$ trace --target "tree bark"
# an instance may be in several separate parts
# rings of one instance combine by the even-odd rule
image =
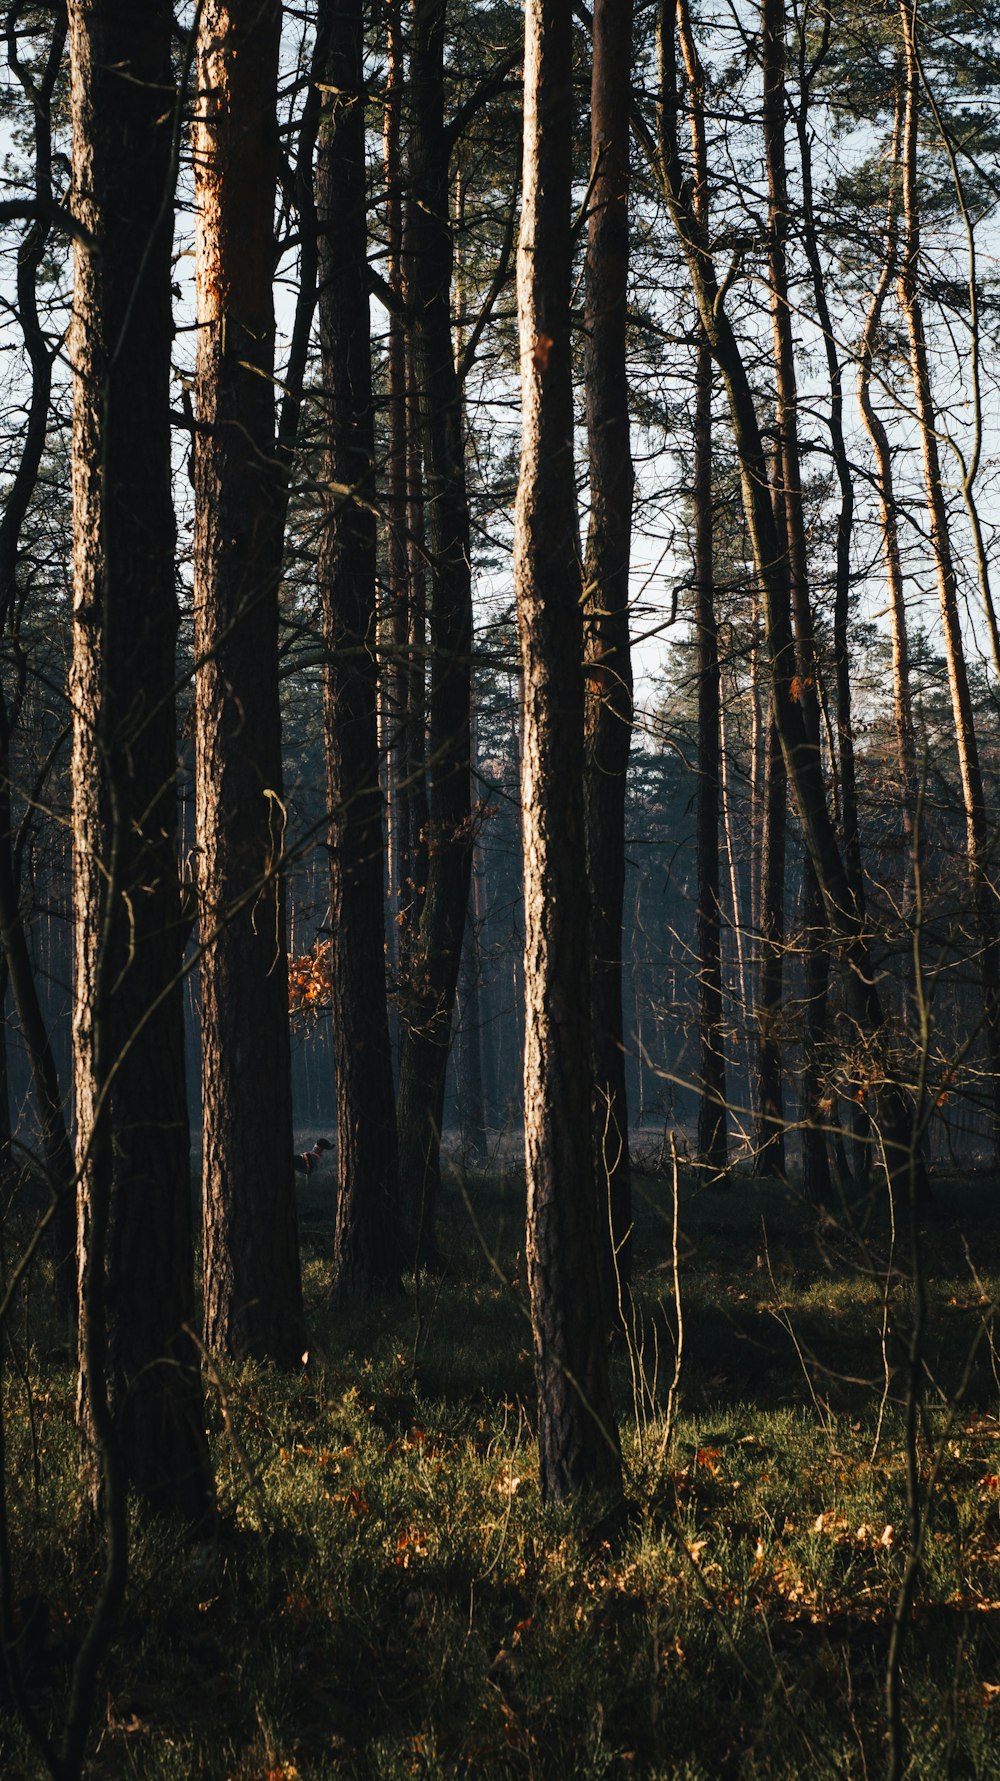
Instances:
[[[119,0],[72,0],[70,22],[75,214],[94,242],[76,245],[71,357],[74,375],[73,454],[73,801],[76,946],[74,1028],[79,1189],[79,1412],[91,1489],[114,1519],[121,1516],[121,1486],[127,1483],[155,1508],[200,1518],[213,1504],[197,1351],[190,1334],[193,1306],[189,1139],[184,1078],[181,921],[176,816],[175,642],[177,629],[169,419],[172,218],[177,100],[171,66],[172,8],[162,0],[138,9]]]
[[[205,1340],[212,1351],[294,1364],[302,1352],[304,1334],[292,1166],[293,1151],[283,866],[284,820],[277,668],[277,597],[285,478],[275,442],[272,215],[277,165],[276,96],[280,8],[276,0],[205,0],[200,16],[195,150],[198,317],[195,564],[196,726],[201,967]]]
[[[714,592],[714,543],[712,429],[713,367],[710,346],[700,326],[695,367],[694,449],[692,471],[692,502],[694,513],[694,615],[697,649],[698,703],[697,868],[696,948],[698,995],[699,1069],[698,1156],[716,1175],[725,1174],[727,1163],[726,1067],[723,1034],[719,828],[721,783],[720,678],[718,638]],[[690,110],[691,155],[694,172],[693,207],[701,228],[707,233],[709,225],[708,172],[700,68],[692,61],[686,68],[692,99]]]
[[[797,388],[788,283],[787,246],[790,222],[785,145],[785,0],[762,0],[763,127],[769,198],[768,251],[778,447],[776,471],[787,550],[787,575],[795,638],[796,674],[792,690],[802,713],[802,726],[815,777],[821,782],[819,668],[808,580],[808,565],[798,438]],[[806,1196],[818,1203],[830,1197],[829,1155],[819,1107],[821,1097],[819,1053],[827,1038],[827,997],[829,972],[822,893],[809,853],[803,864],[803,920],[801,932],[804,955],[805,1005],[804,1057],[800,1074],[799,1117],[803,1155],[803,1186]]]
[[[472,624],[470,539],[461,399],[452,346],[451,299],[453,248],[449,212],[449,137],[444,124],[443,69],[446,0],[415,0],[410,55],[410,188],[407,283],[413,318],[424,453],[425,495],[432,583],[430,610],[431,665],[427,774],[428,792],[426,888],[404,995],[398,1105],[401,1187],[419,1255],[433,1255],[445,1084],[456,990],[468,901],[471,860],[470,705]]]
[[[592,189],[586,269],[585,379],[591,508],[584,569],[585,751],[585,812],[591,913],[591,1025],[594,1072],[593,1124],[597,1189],[607,1233],[605,1271],[611,1305],[631,1278],[631,1181],[622,1004],[622,933],[625,866],[625,797],[634,708],[628,609],[633,486],[626,356],[627,293],[629,254],[629,106],[632,53],[632,0],[595,0],[592,39],[591,128]]]
[[[755,1112],[755,1128],[752,1169],[757,1177],[784,1176],[786,1171],[784,1100],[781,1037],[781,1015],[783,999],[785,923],[784,917],[787,799],[787,776],[778,732],[772,709],[767,722],[760,838],[760,899],[755,1023],[757,1036]]]
[[[13,829],[11,752],[24,691],[22,668],[10,701],[0,685],[0,935],[10,987],[29,1066],[37,1112],[41,1158],[52,1203],[52,1251],[57,1306],[67,1325],[75,1315],[75,1163],[66,1121],[64,1097],[39,996],[21,909],[18,848]],[[19,462],[7,491],[0,526],[0,626],[9,636],[17,621],[19,552],[23,526],[32,502],[47,440],[54,351],[43,330],[38,313],[37,282],[47,249],[51,226],[41,218],[32,224],[18,252],[16,279],[17,312],[31,373],[31,390]],[[53,204],[51,110],[66,43],[66,16],[57,14],[45,66],[37,80],[19,63],[9,41],[8,55],[31,103],[34,123],[35,191],[40,200]],[[8,1104],[5,1125],[8,1161],[10,1132]]]
[[[572,21],[566,0],[526,0],[524,117],[524,191],[518,258],[518,301],[522,399],[522,455],[515,518],[514,568],[524,689],[522,776],[525,948],[524,1126],[528,1195],[527,1253],[537,1387],[540,1486],[544,1501],[558,1501],[587,1488],[621,1498],[620,1456],[608,1384],[598,1256],[598,1210],[590,1132],[589,933],[585,863],[581,579],[573,450],[572,368],[570,356]]]
[[[396,307],[388,314],[387,385],[387,444],[385,485],[388,660],[384,701],[389,730],[387,764],[387,835],[391,962],[398,968],[403,949],[401,942],[411,850],[407,745],[409,580],[407,530],[407,347],[405,318]],[[404,297],[401,123],[404,70],[400,0],[386,0],[385,11],[387,64],[383,124],[383,142],[387,220],[387,282],[401,305]]]
[[[333,1023],[338,1122],[338,1193],[333,1282],[338,1297],[357,1297],[399,1282],[400,1254],[396,1124],[386,998],[384,895],[383,803],[379,775],[374,429],[367,261],[363,0],[322,0],[329,45],[322,80],[325,101],[316,171],[316,209],[320,232],[319,323],[322,361],[323,519],[318,578],[323,605],[325,647],[324,707],[330,831]]]

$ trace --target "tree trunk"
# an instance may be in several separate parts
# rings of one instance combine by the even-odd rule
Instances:
[[[514,571],[524,683],[522,775],[525,947],[524,1125],[528,1198],[527,1253],[537,1387],[540,1488],[544,1501],[558,1501],[586,1488],[621,1497],[619,1443],[609,1394],[598,1260],[598,1209],[590,1131],[589,932],[585,864],[581,580],[573,451],[572,367],[570,354],[572,23],[566,0],[527,0],[524,121],[524,192],[518,258],[518,302],[522,392],[522,455],[515,519]]]
[[[408,293],[415,326],[416,364],[423,431],[426,504],[432,583],[430,614],[431,669],[428,744],[428,799],[426,888],[404,1000],[398,1107],[401,1187],[419,1255],[433,1255],[445,1084],[456,990],[468,901],[471,857],[470,712],[472,620],[470,542],[461,400],[452,347],[451,296],[453,249],[449,215],[449,140],[444,124],[443,72],[445,0],[415,0],[410,57],[410,204],[408,224]]]
[[[715,1176],[725,1175],[727,1165],[726,1065],[723,1032],[719,832],[720,797],[720,667],[714,592],[712,457],[712,362],[710,350],[703,336],[698,342],[695,378],[695,429],[693,478],[695,541],[694,586],[698,671],[697,902],[697,942],[699,1057],[698,1157]]]
[[[275,116],[280,8],[275,0],[206,0],[200,15],[195,145],[198,320],[195,564],[196,730],[201,966],[205,1340],[212,1351],[294,1364],[301,1354],[304,1337],[292,1166],[293,1150],[283,872],[284,820],[277,668],[277,605],[284,485],[275,443],[272,221],[278,146]]]
[[[788,283],[787,244],[790,223],[785,150],[785,0],[764,0],[762,14],[763,120],[769,198],[768,249],[778,450],[776,474],[787,547],[787,575],[795,636],[795,692],[814,775],[821,783],[819,669],[808,582],[808,565],[798,440],[797,389]],[[829,1152],[820,1111],[820,1048],[827,1040],[828,959],[823,918],[823,901],[815,868],[808,854],[803,866],[803,941],[805,986],[804,1059],[800,1077],[799,1118],[802,1140],[804,1193],[817,1203],[830,1198]]]
[[[898,225],[897,221],[899,160],[904,108],[902,83],[897,92],[883,265],[865,321],[858,359],[858,398],[862,416],[874,449],[884,557],[888,587],[896,751],[904,848],[906,853],[904,915],[912,902],[918,777],[915,732],[911,699],[907,615],[898,526],[898,508],[894,486],[893,458],[888,433],[871,397],[871,380],[885,299],[896,277],[898,261]]]
[[[757,1056],[756,1061],[755,1129],[752,1168],[757,1177],[784,1176],[786,1168],[781,1036],[784,967],[784,906],[786,851],[787,778],[778,731],[772,714],[767,723],[760,843],[760,907],[757,939],[759,967],[756,1001]]]
[[[411,847],[406,724],[408,680],[407,656],[409,593],[407,527],[407,353],[405,320],[400,308],[389,311],[386,365],[387,399],[387,444],[385,486],[388,661],[384,702],[388,725],[387,798],[388,881],[390,920],[389,961],[398,970]],[[387,215],[387,283],[401,305],[403,300],[403,264],[401,122],[403,79],[402,33],[399,0],[385,0],[387,66],[383,126],[383,143]]]
[[[326,654],[324,697],[330,836],[333,1020],[338,1122],[338,1197],[334,1255],[334,1287],[339,1297],[355,1296],[398,1283],[400,1269],[399,1204],[395,1112],[386,998],[383,833],[377,725],[375,448],[367,264],[363,0],[322,0],[330,37],[322,80],[325,102],[316,172],[316,210],[320,230],[319,323],[322,361],[323,521],[318,578],[323,605]]]
[[[990,1097],[991,1136],[996,1160],[1000,1167],[1000,922],[989,868],[990,828],[963,641],[958,588],[938,448],[938,431],[918,281],[920,266],[920,223],[917,145],[920,98],[920,74],[912,13],[904,2],[899,8],[905,59],[906,105],[903,139],[903,198],[905,234],[897,291],[908,332],[911,376],[923,459],[926,505],[936,574],[966,828],[966,849],[979,946]]]
[[[22,667],[10,702],[0,685],[0,936],[10,988],[30,1070],[37,1115],[41,1158],[52,1203],[52,1250],[57,1308],[68,1325],[75,1315],[75,1164],[65,1116],[65,1102],[41,1005],[20,905],[19,851],[13,830],[11,783],[11,751],[24,689]],[[19,554],[22,529],[35,493],[48,435],[53,349],[39,319],[37,283],[45,259],[51,226],[41,217],[32,224],[18,252],[16,278],[17,311],[31,372],[31,393],[18,464],[5,495],[0,530],[0,627],[8,636],[17,623]],[[51,113],[54,91],[61,71],[66,38],[66,16],[56,14],[46,63],[37,81],[17,59],[9,39],[8,52],[33,108],[36,194],[47,203],[53,202]],[[9,1100],[5,1105],[6,1161],[9,1157]]]
[[[714,590],[712,423],[712,351],[703,330],[699,328],[695,372],[695,401],[692,500],[694,512],[694,618],[697,644],[698,704],[697,877],[696,953],[698,980],[699,1075],[698,1156],[716,1175],[724,1175],[728,1161],[725,1057],[723,1035],[719,833],[720,795],[720,669]],[[694,186],[691,202],[700,228],[707,233],[709,226],[709,195],[703,83],[698,63],[692,58],[685,63],[691,98],[689,119]]]
[[[632,0],[596,0],[593,18],[591,110],[592,188],[586,273],[585,378],[591,509],[584,570],[585,750],[585,812],[591,906],[591,1018],[594,1077],[593,1125],[597,1187],[607,1239],[604,1273],[612,1306],[631,1277],[631,1182],[622,1005],[622,947],[626,789],[633,714],[633,691],[628,610],[633,484],[626,358],[626,321],[629,251],[629,109],[632,50]]]
[[[213,1504],[197,1350],[189,1332],[193,1313],[190,1175],[183,1046],[183,947],[178,875],[174,677],[177,622],[168,407],[172,340],[171,263],[176,97],[171,66],[172,8],[162,0],[143,6],[75,0],[70,12],[75,211],[93,243],[77,242],[71,358],[74,374],[73,460],[73,799],[76,948],[74,1030],[79,1188],[79,1413],[92,1492],[121,1529],[121,1490],[126,1483],[156,1508],[201,1518]]]

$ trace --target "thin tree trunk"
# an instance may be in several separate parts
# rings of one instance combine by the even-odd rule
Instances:
[[[698,1156],[717,1175],[725,1174],[728,1159],[725,1050],[723,1036],[719,835],[720,794],[720,666],[714,592],[714,545],[712,431],[713,365],[709,341],[700,327],[695,368],[694,452],[692,474],[694,518],[694,608],[698,669],[697,893],[696,946],[698,993],[699,1069]],[[710,215],[703,84],[699,65],[692,59],[685,63],[692,103],[689,114],[694,185],[691,202],[700,227],[708,235]]]
[[[524,681],[522,777],[525,944],[525,1151],[528,1189],[527,1253],[537,1387],[540,1488],[544,1501],[558,1501],[587,1488],[621,1499],[620,1456],[608,1382],[598,1258],[598,1208],[590,1134],[589,933],[585,862],[581,580],[573,451],[572,371],[570,353],[572,22],[566,0],[526,0],[523,196],[518,262],[518,300],[522,395],[522,455],[515,519],[515,580]]]
[[[0,685],[0,936],[10,988],[29,1065],[38,1120],[39,1146],[52,1206],[52,1251],[57,1308],[68,1325],[76,1311],[74,1158],[65,1116],[65,1101],[41,1004],[20,906],[20,870],[12,813],[11,752],[23,694],[23,666],[10,702]],[[37,285],[51,231],[47,220],[33,222],[18,252],[16,278],[17,313],[31,370],[31,390],[19,461],[5,498],[0,528],[0,628],[9,635],[16,622],[20,541],[46,447],[54,352],[39,319]],[[13,33],[8,40],[8,56],[32,106],[34,128],[35,192],[42,203],[53,203],[51,115],[53,96],[62,66],[66,37],[66,15],[55,15],[51,43],[40,77],[36,80],[17,58]],[[9,1152],[9,1102],[5,1126]]]
[[[79,1412],[91,1493],[110,1519],[124,1587],[122,1487],[130,1486],[156,1508],[200,1518],[213,1504],[197,1350],[190,1334],[193,1300],[189,1141],[183,1055],[183,948],[177,848],[175,653],[177,623],[168,409],[172,342],[171,257],[177,103],[171,66],[172,8],[162,0],[142,7],[73,0],[70,17],[75,210],[93,245],[77,242],[71,358],[74,374],[73,463],[73,808],[76,957],[74,1027],[79,1195]]]
[[[481,1163],[487,1152],[482,1045],[482,1008],[484,1000],[480,948],[482,892],[482,871],[481,848],[477,838],[473,845],[470,887],[470,899],[458,993],[459,1029],[458,1064],[456,1075],[460,1115],[462,1155]],[[476,711],[473,703],[471,734],[473,772],[477,768],[477,734]]]
[[[622,956],[626,781],[634,710],[628,608],[633,486],[626,356],[626,319],[629,252],[629,106],[632,53],[632,0],[595,0],[592,39],[591,132],[592,189],[586,274],[585,377],[591,509],[584,569],[584,655],[586,671],[584,796],[591,912],[591,1017],[594,1077],[593,1121],[597,1186],[608,1234],[605,1272],[612,1306],[631,1277],[631,1181],[622,1006]]]
[[[720,796],[720,678],[718,629],[715,615],[712,470],[712,395],[713,369],[710,348],[702,335],[698,345],[695,378],[695,440],[693,476],[695,523],[694,594],[698,665],[697,941],[699,1054],[698,1156],[715,1175],[724,1175],[727,1165],[726,1065],[723,1026],[719,834]]]
[[[720,698],[719,717],[720,801],[730,894],[731,920],[736,967],[736,998],[738,1002],[737,1020],[743,1034],[743,1048],[747,1078],[747,1107],[752,1097],[751,1068],[751,1035],[752,1015],[748,985],[745,936],[746,932],[741,891],[737,844],[735,840],[733,802],[729,768],[729,751],[725,700]],[[751,850],[755,859],[754,838],[757,832],[751,799]]]
[[[292,1165],[293,1149],[283,866],[285,826],[277,668],[277,598],[286,482],[275,439],[272,215],[277,165],[276,96],[280,7],[274,0],[205,0],[200,13],[195,155],[198,322],[195,562],[196,733],[201,963],[204,1278],[206,1343],[212,1351],[294,1364],[302,1353],[304,1333]]]
[[[338,1121],[338,1193],[333,1285],[339,1297],[356,1297],[398,1283],[401,1264],[396,1126],[386,998],[384,896],[383,803],[379,774],[376,578],[375,448],[367,262],[363,0],[321,0],[328,47],[322,82],[325,98],[316,171],[316,208],[319,227],[319,326],[322,361],[323,525],[318,568],[326,649],[324,705],[330,832],[333,1023]]]
[[[832,455],[840,499],[836,522],[835,548],[836,558],[833,620],[833,641],[836,681],[836,716],[844,858],[859,908],[864,906],[853,723],[849,636],[851,577],[850,555],[854,512],[854,482],[843,429],[843,374],[821,261],[813,193],[812,164],[812,129],[809,112],[812,83],[825,57],[832,27],[832,15],[823,17],[821,45],[811,63],[806,57],[810,39],[802,23],[799,30],[799,92],[794,112],[802,181],[802,237],[825,354],[830,392],[829,429]]]
[[[903,139],[903,200],[905,235],[897,291],[909,338],[911,376],[923,458],[925,495],[936,574],[966,827],[968,865],[979,944],[993,1148],[1000,1166],[1000,923],[989,867],[990,829],[962,633],[957,580],[939,458],[937,424],[918,281],[920,266],[920,221],[917,155],[920,83],[913,14],[905,1],[899,7],[905,62],[906,105]]]
[[[899,162],[904,106],[904,83],[898,83],[883,264],[866,318],[859,351],[858,372],[858,403],[875,453],[883,551],[888,585],[897,770],[899,775],[901,816],[906,854],[906,891],[903,907],[906,914],[912,896],[917,788],[918,781],[915,732],[911,700],[907,616],[898,527],[898,506],[895,493],[892,452],[887,431],[872,399],[871,384],[874,361],[879,342],[884,301],[898,273],[898,225],[897,221]]]
[[[787,573],[795,637],[797,702],[801,710],[806,744],[814,759],[813,772],[821,784],[819,668],[809,592],[807,554],[798,441],[797,389],[788,284],[787,243],[790,224],[785,147],[785,0],[762,0],[763,125],[769,196],[768,252],[779,465],[775,476],[781,487],[781,508],[787,540]],[[806,1197],[818,1203],[829,1198],[830,1184],[828,1151],[820,1113],[820,1049],[827,1040],[827,997],[829,969],[824,930],[822,894],[815,869],[808,853],[803,865],[803,940],[806,1014],[803,1063],[800,1079],[799,1112],[803,1153],[803,1186]]]
[[[432,585],[430,612],[431,669],[428,744],[427,886],[404,1001],[398,1104],[401,1187],[419,1255],[434,1254],[444,1094],[454,1006],[468,900],[472,839],[469,749],[472,624],[470,538],[461,401],[452,347],[451,316],[452,239],[449,215],[449,138],[444,125],[444,54],[445,0],[415,0],[410,55],[410,182],[408,287],[415,328]]]
[[[407,875],[411,850],[406,721],[408,678],[407,662],[409,586],[407,532],[407,417],[406,326],[401,309],[390,310],[386,369],[387,391],[387,454],[385,483],[388,657],[384,703],[388,721],[387,798],[388,879],[390,920],[390,962],[398,967]],[[401,121],[404,68],[399,0],[385,0],[387,66],[384,105],[383,138],[387,216],[387,283],[401,305],[403,298],[403,243]]]
[[[784,1101],[780,1038],[784,969],[784,893],[785,887],[787,779],[777,726],[771,714],[767,725],[760,848],[759,974],[756,1001],[757,1053],[756,1057],[755,1130],[752,1165],[754,1174],[763,1177],[786,1174]]]

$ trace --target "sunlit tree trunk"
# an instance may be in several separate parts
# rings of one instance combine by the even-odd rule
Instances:
[[[303,1318],[292,1166],[293,1148],[283,870],[285,826],[277,668],[277,603],[285,488],[275,441],[273,273],[273,204],[277,167],[276,97],[280,8],[276,0],[205,0],[198,25],[198,96],[194,134],[198,322],[195,541],[196,754],[201,970],[204,1282],[206,1342],[213,1351],[294,1363],[303,1351]]]
[[[585,861],[581,576],[573,447],[572,367],[570,354],[572,19],[566,0],[526,0],[524,117],[524,192],[518,258],[518,300],[522,401],[522,452],[515,520],[514,569],[524,687],[522,770],[525,973],[524,1125],[528,1197],[527,1253],[537,1389],[540,1487],[543,1499],[557,1501],[586,1488],[620,1496],[620,1457],[609,1391],[598,1257],[598,1207],[590,1133],[589,932]]]
[[[172,8],[161,0],[143,6],[75,0],[69,9],[75,213],[90,239],[77,242],[70,360],[73,370],[73,796],[75,959],[74,1043],[79,1189],[79,1408],[91,1493],[120,1532],[126,1485],[158,1509],[202,1517],[213,1503],[197,1353],[190,1331],[194,1294],[183,1030],[183,948],[177,848],[175,653],[177,626],[170,446],[171,262],[177,100],[171,64]]]

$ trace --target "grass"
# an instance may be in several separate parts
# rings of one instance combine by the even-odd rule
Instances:
[[[217,1535],[191,1549],[170,1526],[135,1523],[128,1604],[103,1674],[91,1772],[96,1776],[261,1778],[361,1777],[668,1777],[877,1776],[886,1769],[883,1675],[908,1523],[900,1384],[913,1293],[876,1216],[864,1241],[801,1206],[785,1188],[682,1186],[681,1282],[685,1335],[678,1417],[669,1430],[662,1414],[675,1358],[668,1182],[641,1177],[636,1294],[647,1388],[637,1392],[625,1341],[612,1348],[631,1514],[627,1530],[608,1540],[590,1534],[585,1517],[541,1507],[532,1434],[533,1394],[518,1182],[488,1177],[451,1185],[442,1225],[452,1245],[448,1273],[362,1315],[337,1315],[325,1301],[326,1182],[309,1182],[303,1208],[312,1347],[295,1377],[251,1367],[227,1374],[209,1401],[221,1509]],[[921,1496],[933,1503],[920,1582],[902,1660],[909,1775],[994,1776],[1000,1766],[1000,1434],[991,1306],[1000,1296],[999,1211],[977,1187],[951,1183],[949,1205],[968,1216],[931,1231],[925,1411],[918,1450]],[[39,1707],[57,1723],[72,1655],[97,1585],[98,1562],[77,1548],[72,1378],[46,1355],[41,1310],[21,1305],[11,1332],[22,1373],[8,1378],[8,1460],[18,1588],[48,1603],[49,1632],[34,1684]],[[40,1772],[12,1716],[0,1720],[4,1776]]]

